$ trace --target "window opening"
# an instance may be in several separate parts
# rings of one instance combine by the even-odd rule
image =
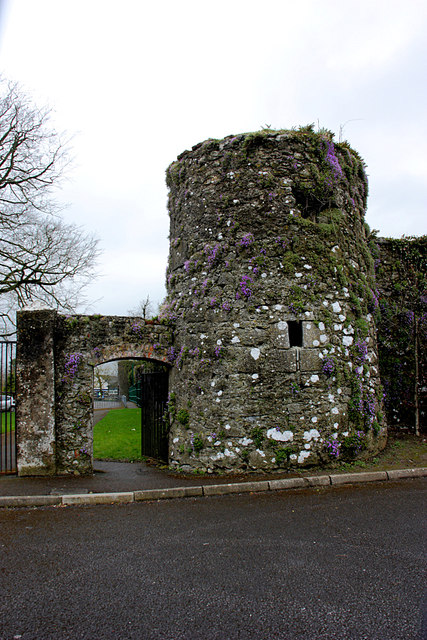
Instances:
[[[302,321],[288,321],[289,339],[290,347],[303,347],[303,342]]]

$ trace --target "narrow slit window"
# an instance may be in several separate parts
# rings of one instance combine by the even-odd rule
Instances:
[[[289,339],[290,347],[302,347],[303,342],[302,321],[288,321]]]

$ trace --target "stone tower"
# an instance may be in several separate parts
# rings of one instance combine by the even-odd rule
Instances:
[[[386,436],[375,334],[376,295],[373,283],[373,265],[364,218],[367,195],[367,181],[362,159],[346,143],[334,144],[330,131],[316,133],[309,126],[296,131],[265,131],[206,141],[181,154],[168,170],[170,225],[170,255],[167,279],[168,296],[161,315],[175,323],[175,345],[169,356],[173,366],[170,381],[170,464],[210,470],[275,469],[290,465],[303,466],[333,461],[337,455],[351,457],[383,448]]]

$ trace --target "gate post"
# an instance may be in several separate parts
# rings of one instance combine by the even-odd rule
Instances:
[[[17,467],[19,476],[39,476],[56,475],[55,419],[54,339],[56,311],[44,309],[35,311],[20,311],[17,315],[17,393],[18,401],[16,409],[17,435]]]

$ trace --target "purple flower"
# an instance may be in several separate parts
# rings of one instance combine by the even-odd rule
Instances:
[[[246,298],[250,298],[252,294],[252,290],[249,288],[248,284],[253,282],[252,277],[251,279],[249,275],[244,275],[241,279],[239,286],[240,290],[236,293],[236,299],[238,299],[242,296]]]
[[[372,313],[374,313],[379,307],[379,299],[378,301],[379,294],[378,290],[370,290],[371,296],[370,300],[368,302],[368,310]]]
[[[71,353],[66,356],[65,364],[64,369],[65,367],[65,374],[62,380],[63,382],[70,381],[74,378],[77,374],[78,369],[84,357],[82,353],[77,352],[75,353]]]
[[[332,358],[325,358],[323,362],[322,369],[323,373],[329,377],[334,373],[335,368],[335,364]]]
[[[207,262],[209,267],[211,267],[214,263],[218,256],[220,249],[219,245],[215,245],[211,247],[207,244],[204,248],[205,255],[207,256]]]
[[[324,141],[326,148],[326,153],[325,160],[329,165],[333,173],[334,180],[338,180],[343,174],[341,167],[338,160],[336,156],[333,142],[325,138]],[[333,181],[329,179],[325,182],[327,182],[328,186],[333,187]]]
[[[172,346],[168,348],[167,354],[167,358],[170,363],[173,363],[175,360],[177,356],[175,348]]]
[[[367,360],[368,349],[366,341],[360,338],[358,338],[355,343],[354,346],[355,360],[357,365],[360,366]]]
[[[415,315],[413,311],[409,310],[402,314],[402,320],[404,324],[410,328],[414,326]]]
[[[144,328],[144,324],[140,322],[134,322],[131,327],[131,330],[140,340],[143,336]]]
[[[325,447],[330,456],[339,457],[340,453],[340,444],[337,440],[333,439],[325,442]]]
[[[186,356],[188,352],[188,348],[184,346],[182,346],[178,354],[176,355],[175,360],[175,365],[180,371],[181,369],[183,364]]]
[[[239,243],[240,246],[247,247],[251,245],[254,241],[254,237],[252,233],[248,233],[243,236]]]

